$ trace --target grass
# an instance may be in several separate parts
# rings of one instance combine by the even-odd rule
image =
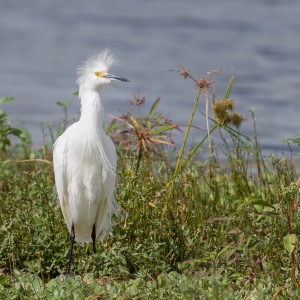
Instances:
[[[118,155],[116,198],[122,209],[120,218],[115,220],[116,224],[111,234],[97,244],[98,253],[92,256],[91,245],[74,246],[73,274],[65,279],[60,275],[65,273],[69,246],[69,236],[58,202],[53,191],[54,182],[51,158],[51,144],[66,126],[68,103],[60,103],[64,111],[63,124],[57,128],[50,127],[50,142],[46,137],[42,148],[32,150],[29,136],[24,131],[11,127],[6,112],[0,110],[0,170],[0,195],[1,203],[0,226],[0,299],[253,299],[295,299],[300,296],[297,230],[300,225],[298,201],[299,185],[294,153],[289,146],[288,154],[263,156],[255,126],[255,120],[253,111],[254,136],[250,138],[241,134],[242,122],[246,121],[244,116],[235,112],[234,100],[229,99],[234,77],[230,79],[224,97],[216,99],[213,77],[220,73],[215,71],[195,80],[187,69],[182,68],[178,71],[183,78],[193,80],[196,90],[196,98],[187,127],[180,127],[157,113],[158,98],[154,103],[149,113],[142,114],[142,103],[146,100],[135,95],[132,103],[137,109],[137,115],[129,114],[116,118],[106,129],[116,144]],[[199,131],[203,137],[199,143],[188,148],[189,131],[195,118],[207,118],[207,132]],[[186,130],[179,152],[173,147],[172,134],[176,134],[177,129]],[[197,113],[198,102],[203,96],[206,103],[206,111],[203,116]],[[222,145],[214,145],[215,135],[221,136]],[[13,99],[8,97],[0,98],[0,104]],[[288,142],[298,143],[298,137]],[[203,154],[204,149],[210,149],[207,155]],[[12,138],[18,140],[13,145]],[[42,126],[43,133],[48,129]],[[220,153],[225,159],[220,160]]]

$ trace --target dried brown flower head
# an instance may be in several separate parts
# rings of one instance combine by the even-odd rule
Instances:
[[[239,128],[240,127],[242,122],[246,121],[246,117],[244,115],[233,112],[231,116],[231,121],[232,125],[236,127],[237,128]]]
[[[139,93],[133,93],[134,100],[127,100],[127,103],[128,101],[131,105],[138,106],[142,105],[145,101],[145,96],[141,98],[140,99]]]
[[[237,128],[239,128],[242,122],[246,120],[245,116],[242,115],[235,112],[234,111],[235,106],[234,104],[234,100],[230,99],[224,99],[218,98],[217,102],[213,103],[211,107],[212,108],[212,112],[215,118],[215,120],[220,126],[224,125],[228,125],[230,124],[236,127]]]
[[[193,79],[190,74],[190,70],[185,68],[182,66],[180,66],[180,70],[168,70],[171,72],[176,72],[180,73],[180,77],[181,75],[185,80],[188,76],[189,77]]]
[[[195,87],[202,89],[200,90],[206,89],[210,87],[215,84],[215,83],[216,82],[208,80],[210,79],[210,78],[206,76],[203,77],[198,79],[197,79],[195,83]]]
[[[188,69],[183,68],[185,67],[179,67],[181,68],[180,73],[180,74],[185,80],[190,74],[190,70]]]
[[[169,116],[163,118],[163,123],[167,125],[170,125],[172,122],[172,120],[170,120]]]

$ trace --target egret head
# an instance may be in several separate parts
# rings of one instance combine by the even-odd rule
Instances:
[[[117,61],[111,52],[107,49],[98,54],[90,57],[79,66],[77,70],[78,77],[77,81],[76,81],[79,87],[83,86],[83,85],[91,89],[96,90],[101,86],[107,83],[109,83],[113,80],[117,80],[127,82],[131,82],[128,79],[108,73],[108,69]]]

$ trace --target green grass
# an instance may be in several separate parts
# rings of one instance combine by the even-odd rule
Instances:
[[[0,299],[295,299],[300,297],[297,236],[300,223],[298,201],[299,185],[293,151],[276,158],[273,154],[263,157],[256,130],[253,111],[254,135],[251,139],[242,135],[242,124],[246,117],[235,112],[234,101],[229,99],[234,77],[230,79],[224,98],[213,101],[215,84],[210,77],[216,72],[195,80],[183,67],[179,72],[183,77],[194,81],[196,89],[196,98],[187,127],[180,127],[186,132],[179,151],[172,147],[171,130],[174,135],[179,127],[155,112],[160,99],[155,101],[149,113],[143,114],[142,102],[137,94],[132,104],[137,106],[137,116],[130,114],[116,118],[106,129],[116,144],[118,155],[116,198],[122,209],[111,234],[97,244],[98,253],[92,256],[91,245],[75,245],[71,276],[63,279],[61,275],[65,273],[69,246],[69,236],[58,202],[53,191],[54,183],[50,149],[53,142],[66,125],[68,103],[62,104],[65,118],[59,128],[47,127],[50,131],[50,141],[45,141],[43,147],[32,150],[28,134],[11,126],[4,111],[0,110],[0,195],[1,203],[0,226]],[[202,138],[198,144],[188,147],[189,130],[196,118],[206,118],[210,128],[208,132],[198,131]],[[207,108],[204,116],[197,113],[197,107],[201,94],[206,101]],[[218,146],[213,143],[217,134],[224,143]],[[0,99],[0,104],[13,99],[6,97]],[[12,136],[19,141],[11,143]],[[203,154],[204,149],[209,149],[208,154]],[[42,125],[43,133],[48,129]],[[225,159],[220,160],[220,153]]]

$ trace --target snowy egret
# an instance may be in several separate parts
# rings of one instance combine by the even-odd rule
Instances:
[[[96,239],[100,233],[103,238],[110,229],[112,224],[111,218],[116,213],[117,205],[113,193],[115,184],[116,156],[115,147],[111,139],[107,136],[102,127],[104,111],[99,92],[101,86],[115,80],[131,82],[126,78],[109,74],[108,69],[115,61],[114,56],[106,49],[100,54],[88,58],[77,70],[78,76],[77,83],[79,87],[79,97],[81,101],[81,115],[79,121],[71,125],[55,142],[53,152],[53,159],[56,187],[63,215],[70,234],[70,246],[67,273],[70,273],[71,261],[74,241],[82,243],[93,242],[93,252],[96,253]]]

